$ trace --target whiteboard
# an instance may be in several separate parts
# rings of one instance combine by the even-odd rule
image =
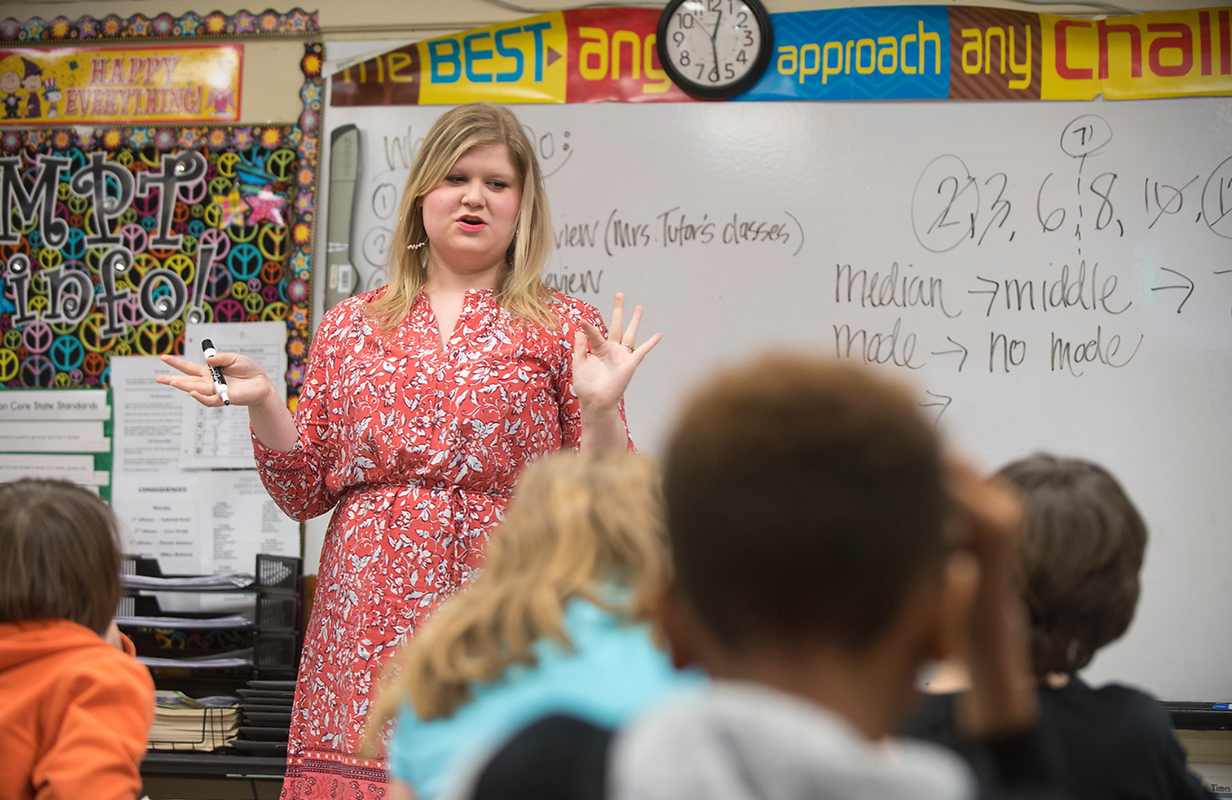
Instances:
[[[1232,610],[1225,575],[1232,562],[1232,190],[1232,98],[1195,98],[1125,102],[732,103],[522,106],[515,108],[540,149],[557,232],[547,281],[609,312],[616,290],[647,309],[642,339],[658,329],[665,339],[644,364],[626,398],[630,427],[641,450],[659,453],[681,397],[692,384],[722,364],[767,349],[787,347],[871,363],[915,385],[921,403],[954,444],[990,469],[1041,449],[1097,460],[1119,477],[1148,520],[1151,535],[1138,617],[1126,638],[1102,652],[1085,674],[1095,682],[1116,679],[1142,686],[1168,700],[1227,700],[1232,693]],[[382,284],[388,237],[411,155],[442,107],[330,109],[330,125],[357,124],[364,137],[350,243],[364,289]]]

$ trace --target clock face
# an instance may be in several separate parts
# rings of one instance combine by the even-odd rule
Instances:
[[[765,68],[772,47],[770,22],[767,14],[756,0],[674,0],[665,10],[659,25],[660,59],[671,77],[684,91],[700,97],[721,98],[739,94],[754,83]]]

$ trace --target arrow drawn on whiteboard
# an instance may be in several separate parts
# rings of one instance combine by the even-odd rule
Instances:
[[[944,402],[919,403],[922,408],[941,407],[934,422],[935,425],[940,422],[941,417],[952,403],[952,397],[927,391],[926,394],[939,400],[944,400]]]
[[[955,340],[951,337],[947,336],[947,340],[956,346],[958,349],[942,351],[932,351],[931,354],[935,355],[939,355],[961,353],[961,358],[958,370],[960,372],[965,364],[968,354],[968,349],[960,343]]]
[[[1152,287],[1151,291],[1167,290],[1174,289],[1186,289],[1187,293],[1185,297],[1181,302],[1177,309],[1177,313],[1179,314],[1188,300],[1192,296],[1195,286],[1193,280],[1175,270],[1164,267],[1159,268],[1178,276],[1182,279],[1186,281],[1189,285],[1173,285],[1157,287]]]
[[[968,290],[968,294],[986,294],[991,295],[986,312],[986,316],[990,316],[992,307],[996,299],[1000,286],[1000,282],[977,275],[976,278],[983,283],[992,285],[993,289],[983,290]]]

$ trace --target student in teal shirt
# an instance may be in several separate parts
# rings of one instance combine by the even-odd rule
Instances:
[[[647,621],[649,588],[662,584],[669,566],[663,536],[657,466],[645,458],[624,451],[594,454],[560,453],[541,460],[524,471],[503,523],[494,533],[484,568],[467,589],[447,602],[415,636],[399,659],[401,670],[373,717],[379,723],[397,716],[387,750],[390,773],[395,781],[390,799],[435,800],[469,764],[522,727],[548,713],[565,712],[604,726],[616,726],[671,694],[701,681],[697,674],[677,672],[654,638]],[[374,723],[368,738],[374,743],[383,726]]]

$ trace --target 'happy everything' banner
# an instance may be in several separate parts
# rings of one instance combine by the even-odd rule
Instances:
[[[152,47],[73,47],[12,50],[0,49],[0,126],[56,125],[109,122],[146,123],[232,122],[239,119],[242,45],[165,45]]]
[[[774,54],[766,73],[739,101],[890,99],[1007,99],[1088,100],[1100,95],[1110,99],[1232,94],[1232,8],[1193,9],[1090,20],[992,8],[928,6],[903,6],[773,13]],[[639,102],[691,101],[660,68],[655,45],[659,9],[591,8],[560,11],[407,45],[342,70],[332,77],[332,106],[451,104],[482,100],[516,103]]]

